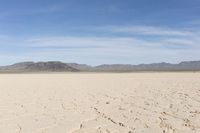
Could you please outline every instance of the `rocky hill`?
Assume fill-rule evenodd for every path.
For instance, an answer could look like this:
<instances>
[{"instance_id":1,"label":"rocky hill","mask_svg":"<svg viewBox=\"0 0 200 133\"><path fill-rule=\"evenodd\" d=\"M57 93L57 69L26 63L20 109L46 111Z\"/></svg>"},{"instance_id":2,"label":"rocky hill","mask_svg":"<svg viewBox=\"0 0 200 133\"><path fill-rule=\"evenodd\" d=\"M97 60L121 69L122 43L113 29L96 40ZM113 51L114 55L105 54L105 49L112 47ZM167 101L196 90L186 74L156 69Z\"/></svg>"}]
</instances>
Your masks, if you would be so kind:
<instances>
[{"instance_id":1,"label":"rocky hill","mask_svg":"<svg viewBox=\"0 0 200 133\"><path fill-rule=\"evenodd\" d=\"M69 72L75 72L79 71L79 70L70 66L65 63L59 62L55 62L51 61L53 62L36 62L38 63L30 62L25 62L13 64L14 65L0 67L0 71L3 72L66 72L64 71Z\"/></svg>"}]
</instances>

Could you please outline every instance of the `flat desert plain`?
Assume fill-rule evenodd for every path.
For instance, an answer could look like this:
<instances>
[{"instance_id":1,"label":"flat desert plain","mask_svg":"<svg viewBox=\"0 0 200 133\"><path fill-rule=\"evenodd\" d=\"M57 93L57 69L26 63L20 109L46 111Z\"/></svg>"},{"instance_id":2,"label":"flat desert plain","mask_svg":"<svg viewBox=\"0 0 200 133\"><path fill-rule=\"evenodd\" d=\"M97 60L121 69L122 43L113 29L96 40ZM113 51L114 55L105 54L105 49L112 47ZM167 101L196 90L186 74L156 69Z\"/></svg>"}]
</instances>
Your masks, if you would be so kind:
<instances>
[{"instance_id":1,"label":"flat desert plain","mask_svg":"<svg viewBox=\"0 0 200 133\"><path fill-rule=\"evenodd\" d=\"M200 133L200 73L188 72L180 72L158 73L153 73L57 73L35 74L0 74L0 133Z\"/></svg>"}]
</instances>

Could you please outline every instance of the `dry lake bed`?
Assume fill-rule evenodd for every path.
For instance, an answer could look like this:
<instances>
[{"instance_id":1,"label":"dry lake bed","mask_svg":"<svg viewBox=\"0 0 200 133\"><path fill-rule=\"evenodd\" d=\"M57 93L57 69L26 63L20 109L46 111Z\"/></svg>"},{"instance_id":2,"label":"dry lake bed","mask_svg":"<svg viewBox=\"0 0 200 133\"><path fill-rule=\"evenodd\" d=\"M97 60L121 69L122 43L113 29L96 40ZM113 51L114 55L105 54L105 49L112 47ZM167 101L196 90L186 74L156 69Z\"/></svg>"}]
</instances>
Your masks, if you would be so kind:
<instances>
[{"instance_id":1,"label":"dry lake bed","mask_svg":"<svg viewBox=\"0 0 200 133\"><path fill-rule=\"evenodd\" d=\"M0 74L0 133L200 133L200 73L188 72L180 72L178 73L173 72L169 73L59 73L37 74Z\"/></svg>"}]
</instances>

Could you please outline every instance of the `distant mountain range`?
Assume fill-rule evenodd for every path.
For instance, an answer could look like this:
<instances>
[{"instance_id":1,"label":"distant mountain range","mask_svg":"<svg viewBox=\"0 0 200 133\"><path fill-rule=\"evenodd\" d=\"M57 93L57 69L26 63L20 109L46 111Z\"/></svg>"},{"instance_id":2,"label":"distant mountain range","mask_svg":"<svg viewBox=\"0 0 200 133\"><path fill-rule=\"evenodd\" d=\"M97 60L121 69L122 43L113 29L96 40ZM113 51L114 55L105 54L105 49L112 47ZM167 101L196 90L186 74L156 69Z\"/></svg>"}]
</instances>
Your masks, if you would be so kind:
<instances>
[{"instance_id":1,"label":"distant mountain range","mask_svg":"<svg viewBox=\"0 0 200 133\"><path fill-rule=\"evenodd\" d=\"M17 63L12 65L6 66L4 66L0 67L0 72L65 72L63 71L75 72L79 71L79 70L66 64L67 63L57 62L35 62L37 63L33 62L20 62L22 63Z\"/></svg>"},{"instance_id":2,"label":"distant mountain range","mask_svg":"<svg viewBox=\"0 0 200 133\"><path fill-rule=\"evenodd\" d=\"M200 61L190 61L182 62L178 64L163 63L143 64L138 65L122 64L107 64L96 66L95 67L84 64L70 63L65 63L57 61L52 61L48 62L24 62L13 64L14 65L2 66L0 68L0 72L88 72L86 71L93 72L123 72L142 71L200 71Z\"/></svg>"}]
</instances>

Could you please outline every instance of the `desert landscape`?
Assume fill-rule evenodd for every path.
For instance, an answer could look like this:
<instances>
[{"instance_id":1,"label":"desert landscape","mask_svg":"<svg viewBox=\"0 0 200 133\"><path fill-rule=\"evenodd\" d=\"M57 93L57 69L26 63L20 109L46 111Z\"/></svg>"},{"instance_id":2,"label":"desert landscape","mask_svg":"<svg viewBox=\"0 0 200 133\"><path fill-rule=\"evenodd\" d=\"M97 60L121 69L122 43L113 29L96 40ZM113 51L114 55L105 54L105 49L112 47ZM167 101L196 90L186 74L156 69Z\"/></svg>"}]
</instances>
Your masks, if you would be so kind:
<instances>
[{"instance_id":1,"label":"desert landscape","mask_svg":"<svg viewBox=\"0 0 200 133\"><path fill-rule=\"evenodd\" d=\"M35 73L13 74L0 74L0 132L3 133L196 133L200 132L200 72L149 72L127 73L91 73L83 72L69 73Z\"/></svg>"},{"instance_id":2,"label":"desert landscape","mask_svg":"<svg viewBox=\"0 0 200 133\"><path fill-rule=\"evenodd\" d=\"M0 9L0 133L200 133L200 35L200 0L83 0L1 0Z\"/></svg>"}]
</instances>

